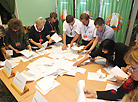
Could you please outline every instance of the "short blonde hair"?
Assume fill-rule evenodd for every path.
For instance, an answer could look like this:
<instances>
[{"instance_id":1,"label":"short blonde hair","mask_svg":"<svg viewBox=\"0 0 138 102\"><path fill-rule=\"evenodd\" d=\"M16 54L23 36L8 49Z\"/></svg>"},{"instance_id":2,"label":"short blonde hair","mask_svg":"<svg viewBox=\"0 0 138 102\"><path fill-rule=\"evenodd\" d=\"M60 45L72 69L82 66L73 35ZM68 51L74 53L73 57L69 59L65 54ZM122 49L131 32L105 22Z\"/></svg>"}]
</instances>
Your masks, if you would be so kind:
<instances>
[{"instance_id":1,"label":"short blonde hair","mask_svg":"<svg viewBox=\"0 0 138 102\"><path fill-rule=\"evenodd\" d=\"M132 91L127 94L123 97L122 102L138 102L138 89L136 89Z\"/></svg>"},{"instance_id":2,"label":"short blonde hair","mask_svg":"<svg viewBox=\"0 0 138 102\"><path fill-rule=\"evenodd\" d=\"M132 65L132 61L133 62L136 64L138 64L138 46L135 46L133 47L128 51L124 57L125 62L128 64Z\"/></svg>"},{"instance_id":3,"label":"short blonde hair","mask_svg":"<svg viewBox=\"0 0 138 102\"><path fill-rule=\"evenodd\" d=\"M40 17L36 19L35 23L38 24L45 24L46 20L42 17Z\"/></svg>"}]
</instances>

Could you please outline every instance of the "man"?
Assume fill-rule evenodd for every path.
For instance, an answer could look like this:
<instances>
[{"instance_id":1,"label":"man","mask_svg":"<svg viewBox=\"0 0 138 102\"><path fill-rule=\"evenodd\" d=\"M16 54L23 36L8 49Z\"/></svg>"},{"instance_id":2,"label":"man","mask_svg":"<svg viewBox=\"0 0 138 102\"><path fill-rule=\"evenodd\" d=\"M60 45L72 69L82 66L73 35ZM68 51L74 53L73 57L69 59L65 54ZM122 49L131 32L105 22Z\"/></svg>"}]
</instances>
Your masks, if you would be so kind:
<instances>
[{"instance_id":1,"label":"man","mask_svg":"<svg viewBox=\"0 0 138 102\"><path fill-rule=\"evenodd\" d=\"M93 43L93 44L89 50L85 52L87 54L91 52L95 47L97 44L99 40L100 37L100 41L99 44L106 39L110 39L114 41L115 41L115 35L114 30L110 27L106 25L105 24L104 20L100 17L99 17L97 18L96 19L94 23L96 29L97 29L96 33L96 37L94 42Z\"/></svg>"},{"instance_id":2,"label":"man","mask_svg":"<svg viewBox=\"0 0 138 102\"><path fill-rule=\"evenodd\" d=\"M81 23L78 19L76 19L71 15L67 15L66 20L65 22L64 20L63 27L63 43L62 50L67 49L67 44L71 43L72 40L76 34L76 31L77 27L80 27Z\"/></svg>"},{"instance_id":3,"label":"man","mask_svg":"<svg viewBox=\"0 0 138 102\"><path fill-rule=\"evenodd\" d=\"M80 29L78 26L76 31L78 32L77 33L71 42L70 48L71 47L73 46L73 42L77 40L78 39L80 34L81 34L82 40L82 45L84 45L84 48L82 49L86 50L84 49L88 50L91 46L94 41L96 36L96 31L95 33L96 29L95 31L94 21L89 19L89 15L85 13L82 13L80 17L80 19L82 23Z\"/></svg>"},{"instance_id":4,"label":"man","mask_svg":"<svg viewBox=\"0 0 138 102\"><path fill-rule=\"evenodd\" d=\"M58 27L59 21L57 19L57 14L55 12L51 12L50 15L50 17L46 18L45 17L46 22L45 25L48 30L48 31L51 37L54 33L58 33L56 34L60 35L60 32Z\"/></svg>"}]
</instances>

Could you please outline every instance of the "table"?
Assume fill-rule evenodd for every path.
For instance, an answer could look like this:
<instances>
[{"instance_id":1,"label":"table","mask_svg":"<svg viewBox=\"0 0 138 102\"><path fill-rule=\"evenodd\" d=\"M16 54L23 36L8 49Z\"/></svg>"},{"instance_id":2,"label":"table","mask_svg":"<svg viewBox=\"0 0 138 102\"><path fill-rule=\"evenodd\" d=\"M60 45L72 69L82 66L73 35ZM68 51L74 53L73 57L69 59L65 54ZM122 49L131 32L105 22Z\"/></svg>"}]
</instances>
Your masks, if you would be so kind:
<instances>
[{"instance_id":1,"label":"table","mask_svg":"<svg viewBox=\"0 0 138 102\"><path fill-rule=\"evenodd\" d=\"M87 69L85 73L84 74L78 73L77 73L75 77L69 76L58 76L56 80L60 83L60 85L45 95L43 95L46 99L49 102L76 102L78 97L77 98L76 87L79 80L85 80L85 89L99 90L101 91L105 89L107 82L103 82L97 81L87 80L87 76L88 72L95 72L100 69L102 69L102 73L103 72L107 74L107 72L102 68L105 66L97 64L93 62L90 63L84 66L80 66L83 68ZM33 98L36 91L35 85L38 84L35 81L31 82L27 82L26 85L29 89L29 91L20 96L13 88L11 85L11 84L13 81L14 77L9 79L8 80L4 74L3 73L1 69L0 72L0 77L3 82L9 90L17 100L17 101L22 102L31 102ZM31 62L36 60L37 59L41 57L47 57L47 55L43 55L45 56L40 56L37 58L35 58L32 60L25 62L20 61L20 64L14 68L13 69L14 72L18 71L19 73L23 71L23 70L27 70L26 66ZM116 84L117 83L109 82L110 83Z\"/></svg>"}]
</instances>

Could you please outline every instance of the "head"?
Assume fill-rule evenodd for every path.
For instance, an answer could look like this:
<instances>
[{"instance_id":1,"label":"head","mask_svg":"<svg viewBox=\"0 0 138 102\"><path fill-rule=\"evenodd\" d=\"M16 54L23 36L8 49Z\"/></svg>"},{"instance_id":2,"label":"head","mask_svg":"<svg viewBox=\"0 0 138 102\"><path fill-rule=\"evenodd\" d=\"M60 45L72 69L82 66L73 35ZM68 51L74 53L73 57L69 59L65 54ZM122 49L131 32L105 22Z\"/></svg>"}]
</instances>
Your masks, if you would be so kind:
<instances>
[{"instance_id":1,"label":"head","mask_svg":"<svg viewBox=\"0 0 138 102\"><path fill-rule=\"evenodd\" d=\"M138 89L135 89L133 90L127 94L123 97L122 102L138 102Z\"/></svg>"},{"instance_id":2,"label":"head","mask_svg":"<svg viewBox=\"0 0 138 102\"><path fill-rule=\"evenodd\" d=\"M21 21L21 20L14 18L13 18L9 20L8 23L8 27L12 29L13 31L17 31L21 29L22 27L23 29L23 25Z\"/></svg>"},{"instance_id":3,"label":"head","mask_svg":"<svg viewBox=\"0 0 138 102\"><path fill-rule=\"evenodd\" d=\"M50 15L50 19L52 22L56 22L57 18L57 14L55 12L51 12Z\"/></svg>"},{"instance_id":4,"label":"head","mask_svg":"<svg viewBox=\"0 0 138 102\"><path fill-rule=\"evenodd\" d=\"M37 18L35 22L36 24L37 29L40 30L44 27L46 20L42 17L38 17L40 18Z\"/></svg>"},{"instance_id":5,"label":"head","mask_svg":"<svg viewBox=\"0 0 138 102\"><path fill-rule=\"evenodd\" d=\"M3 26L1 24L0 26L0 39L5 36L5 30Z\"/></svg>"},{"instance_id":6,"label":"head","mask_svg":"<svg viewBox=\"0 0 138 102\"><path fill-rule=\"evenodd\" d=\"M125 62L129 65L132 67L130 68L129 71L133 77L135 81L138 81L138 46L134 46L136 47L132 47L126 54L124 58Z\"/></svg>"},{"instance_id":7,"label":"head","mask_svg":"<svg viewBox=\"0 0 138 102\"><path fill-rule=\"evenodd\" d=\"M68 24L73 26L73 25L75 21L73 16L71 15L67 15L66 17L66 21Z\"/></svg>"},{"instance_id":8,"label":"head","mask_svg":"<svg viewBox=\"0 0 138 102\"><path fill-rule=\"evenodd\" d=\"M89 22L89 15L85 13L82 13L80 16L80 20L83 24L87 26Z\"/></svg>"},{"instance_id":9,"label":"head","mask_svg":"<svg viewBox=\"0 0 138 102\"><path fill-rule=\"evenodd\" d=\"M98 31L102 31L104 28L105 23L103 19L104 18L99 17L95 19L94 24L96 28Z\"/></svg>"},{"instance_id":10,"label":"head","mask_svg":"<svg viewBox=\"0 0 138 102\"><path fill-rule=\"evenodd\" d=\"M115 49L115 42L114 41L109 39L105 39L100 45L99 48L101 48L102 52L109 55L112 55Z\"/></svg>"}]
</instances>

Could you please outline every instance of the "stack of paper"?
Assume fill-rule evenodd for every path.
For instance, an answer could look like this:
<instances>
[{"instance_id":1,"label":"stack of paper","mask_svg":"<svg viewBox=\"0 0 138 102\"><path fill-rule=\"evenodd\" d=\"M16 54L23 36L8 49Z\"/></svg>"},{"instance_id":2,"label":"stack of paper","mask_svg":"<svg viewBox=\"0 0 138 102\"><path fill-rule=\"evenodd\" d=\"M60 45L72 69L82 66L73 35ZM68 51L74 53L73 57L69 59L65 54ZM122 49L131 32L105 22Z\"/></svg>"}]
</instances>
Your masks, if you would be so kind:
<instances>
[{"instance_id":1,"label":"stack of paper","mask_svg":"<svg viewBox=\"0 0 138 102\"><path fill-rule=\"evenodd\" d=\"M53 39L56 43L62 40L61 36L60 38L59 35L56 33L52 35L51 37L52 41Z\"/></svg>"},{"instance_id":2,"label":"stack of paper","mask_svg":"<svg viewBox=\"0 0 138 102\"><path fill-rule=\"evenodd\" d=\"M35 52L27 50L24 50L19 52L24 55L24 56L28 58L34 54Z\"/></svg>"}]
</instances>

